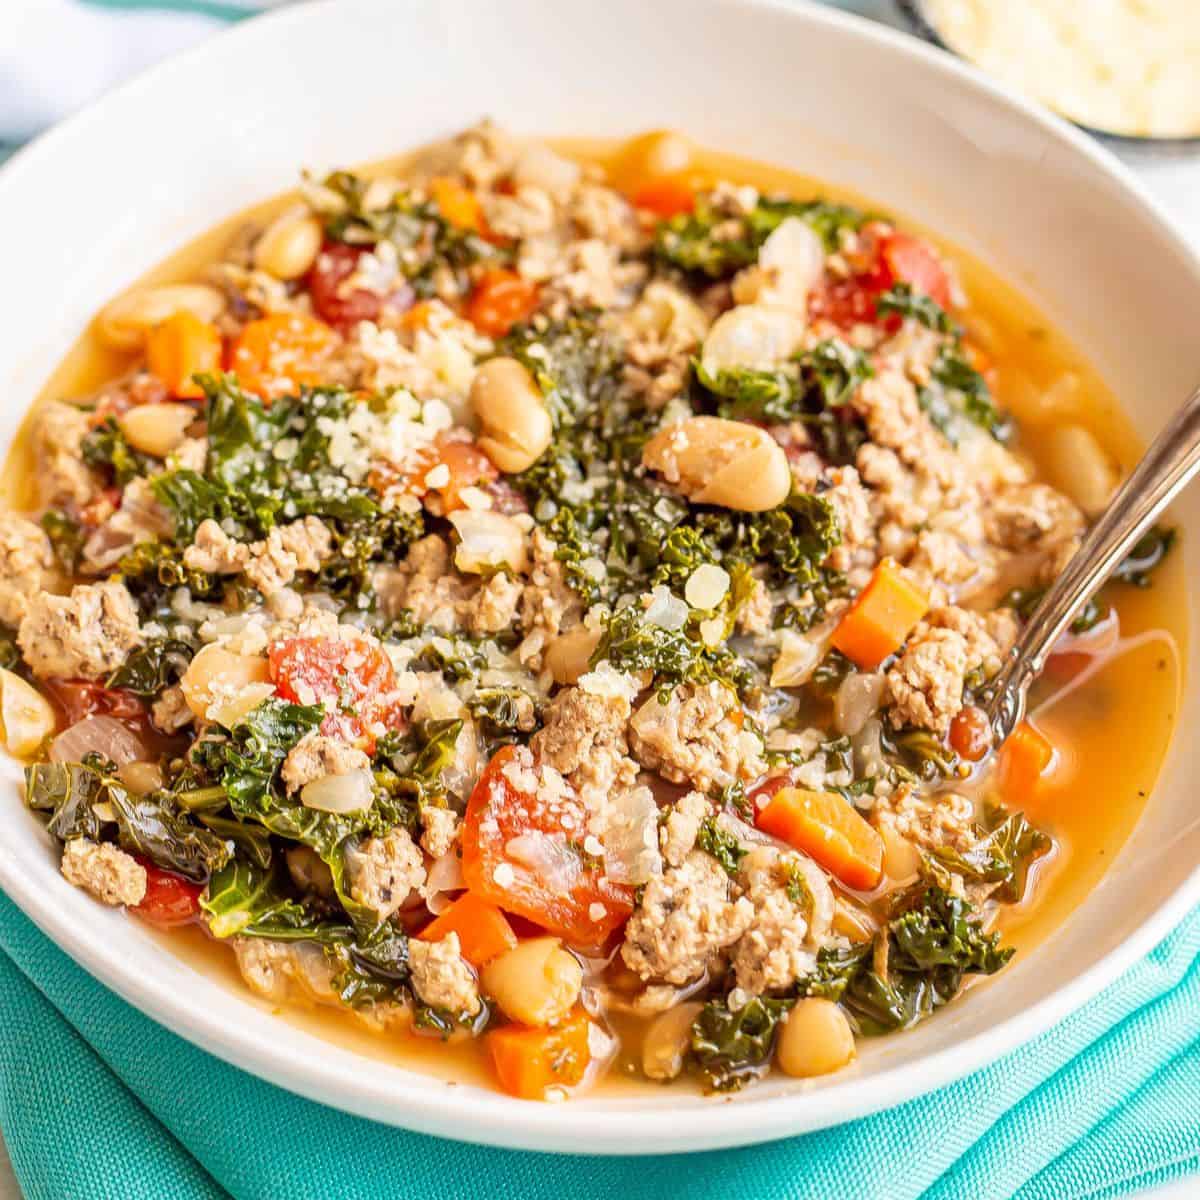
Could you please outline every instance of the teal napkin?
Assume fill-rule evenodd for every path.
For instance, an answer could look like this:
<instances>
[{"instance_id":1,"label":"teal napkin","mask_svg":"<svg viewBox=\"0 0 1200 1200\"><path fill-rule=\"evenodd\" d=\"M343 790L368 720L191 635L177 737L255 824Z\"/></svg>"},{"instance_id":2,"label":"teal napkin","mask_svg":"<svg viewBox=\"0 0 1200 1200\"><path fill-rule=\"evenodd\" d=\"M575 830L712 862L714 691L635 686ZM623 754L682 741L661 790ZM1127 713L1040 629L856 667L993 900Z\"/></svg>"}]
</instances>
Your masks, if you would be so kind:
<instances>
[{"instance_id":1,"label":"teal napkin","mask_svg":"<svg viewBox=\"0 0 1200 1200\"><path fill-rule=\"evenodd\" d=\"M0 892L0 1121L15 1170L29 1200L259 1200L472 1200L494 1197L648 1200L687 1193L689 1200L813 1200L834 1196L888 1200L1095 1200L1123 1195L1200 1170L1200 909L1108 990L1047 1034L959 1083L900 1107L844 1126L760 1147L658 1158L577 1158L488 1149L408 1133L345 1115L286 1093L202 1052L122 1002L57 949Z\"/></svg>"}]
</instances>

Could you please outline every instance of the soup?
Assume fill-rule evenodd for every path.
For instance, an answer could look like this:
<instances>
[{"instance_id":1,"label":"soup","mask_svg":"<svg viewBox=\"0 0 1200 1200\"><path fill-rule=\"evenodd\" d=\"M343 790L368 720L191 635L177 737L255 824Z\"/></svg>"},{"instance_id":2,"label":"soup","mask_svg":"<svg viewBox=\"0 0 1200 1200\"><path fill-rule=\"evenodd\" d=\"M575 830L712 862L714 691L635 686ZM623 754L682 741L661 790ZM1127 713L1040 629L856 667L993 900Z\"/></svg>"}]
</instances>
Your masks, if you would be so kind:
<instances>
[{"instance_id":1,"label":"soup","mask_svg":"<svg viewBox=\"0 0 1200 1200\"><path fill-rule=\"evenodd\" d=\"M29 760L27 802L63 843L63 875L108 904L122 904L207 970L237 974L261 1001L360 1050L544 1100L626 1076L728 1092L775 1070L806 1078L851 1062L860 1039L909 1029L1057 925L1098 879L1134 825L1168 744L1180 684L1183 584L1167 529L1149 535L1058 646L1017 734L995 751L978 702L1039 597L1138 452L1104 386L1012 291L959 252L810 181L653 134L622 146L521 144L487 125L414 157L320 180L214 230L106 308L51 381L9 459L0 588L6 666L0 684L8 749Z\"/></svg>"}]
</instances>

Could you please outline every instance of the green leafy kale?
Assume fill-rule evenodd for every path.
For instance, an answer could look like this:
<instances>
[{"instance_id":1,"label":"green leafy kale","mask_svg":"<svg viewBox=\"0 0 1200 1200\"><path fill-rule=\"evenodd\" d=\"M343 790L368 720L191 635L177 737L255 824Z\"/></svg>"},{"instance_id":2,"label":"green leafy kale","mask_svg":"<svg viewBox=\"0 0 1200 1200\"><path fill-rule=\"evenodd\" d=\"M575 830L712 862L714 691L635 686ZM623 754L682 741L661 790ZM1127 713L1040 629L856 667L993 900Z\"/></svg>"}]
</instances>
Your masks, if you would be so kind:
<instances>
[{"instance_id":1,"label":"green leafy kale","mask_svg":"<svg viewBox=\"0 0 1200 1200\"><path fill-rule=\"evenodd\" d=\"M664 702L676 686L684 683L701 684L716 680L739 692L753 682L751 666L726 649L711 650L681 629L668 629L646 621L639 606L633 604L619 610L611 616L591 660L592 666L606 660L618 671L636 673L645 670L654 675L659 697Z\"/></svg>"},{"instance_id":2,"label":"green leafy kale","mask_svg":"<svg viewBox=\"0 0 1200 1200\"><path fill-rule=\"evenodd\" d=\"M532 696L521 688L510 686L478 687L467 702L467 706L480 732L493 744L516 741L518 733L529 733L535 721L535 704Z\"/></svg>"},{"instance_id":3,"label":"green leafy kale","mask_svg":"<svg viewBox=\"0 0 1200 1200\"><path fill-rule=\"evenodd\" d=\"M693 212L672 217L660 222L655 237L655 256L661 264L674 267L690 275L713 279L722 279L755 262L760 248L774 230L788 217L796 217L808 224L821 239L827 251L832 252L840 248L842 231L860 229L869 215L853 207L820 200L801 201L762 197L753 210L743 216L730 216L717 211L706 196L699 196Z\"/></svg>"},{"instance_id":4,"label":"green leafy kale","mask_svg":"<svg viewBox=\"0 0 1200 1200\"><path fill-rule=\"evenodd\" d=\"M304 735L319 727L325 712L322 705L302 706L289 703L276 697L270 697L239 721L225 738L201 739L192 745L191 760L218 780L224 789L234 814L244 819L262 814L272 807L271 791L286 755Z\"/></svg>"},{"instance_id":5,"label":"green leafy kale","mask_svg":"<svg viewBox=\"0 0 1200 1200\"><path fill-rule=\"evenodd\" d=\"M347 171L335 171L322 180L322 186L339 197L342 203L339 211L328 216L325 222L326 234L331 240L370 247L384 240L396 248L399 267L419 296L433 295L435 274L440 266L458 270L476 263L502 264L511 260L512 250L489 243L474 230L459 227L446 220L435 201L418 201L408 191L397 189L383 206L366 207L366 198L371 181Z\"/></svg>"},{"instance_id":6,"label":"green leafy kale","mask_svg":"<svg viewBox=\"0 0 1200 1200\"><path fill-rule=\"evenodd\" d=\"M999 934L985 934L970 903L936 886L921 885L900 899L896 913L879 936L886 937L886 978L875 971L878 957L872 943L855 944L845 948L830 946L819 951L817 971L799 984L800 995L819 995L838 1002L852 1015L861 1034L876 1035L910 1027L956 996L967 974L992 975L1010 960L1014 950L999 946Z\"/></svg>"},{"instance_id":7,"label":"green leafy kale","mask_svg":"<svg viewBox=\"0 0 1200 1200\"><path fill-rule=\"evenodd\" d=\"M983 376L970 365L956 341L944 344L932 366L930 383L918 389L918 401L933 423L954 446L958 442L957 421L964 418L983 429L998 441L1006 441L1011 436L1012 423L996 406Z\"/></svg>"},{"instance_id":8,"label":"green leafy kale","mask_svg":"<svg viewBox=\"0 0 1200 1200\"><path fill-rule=\"evenodd\" d=\"M1002 606L1011 607L1023 621L1028 621L1044 596L1047 589L1043 586L1016 588L1006 593L1001 602ZM1079 614L1072 622L1070 628L1073 634L1082 634L1094 628L1107 614L1109 610L1106 606L1100 604L1095 597L1091 597L1086 602Z\"/></svg>"},{"instance_id":9,"label":"green leafy kale","mask_svg":"<svg viewBox=\"0 0 1200 1200\"><path fill-rule=\"evenodd\" d=\"M464 722L456 717L416 723L406 731L386 734L377 744L375 772L377 786L395 798L411 797L411 823L415 829L417 803L433 800L445 795L444 772L455 762L458 740Z\"/></svg>"},{"instance_id":10,"label":"green leafy kale","mask_svg":"<svg viewBox=\"0 0 1200 1200\"><path fill-rule=\"evenodd\" d=\"M908 282L897 282L877 299L876 310L880 316L894 314L914 320L934 331L946 334L957 334L958 327L941 306L928 295L915 291Z\"/></svg>"},{"instance_id":11,"label":"green leafy kale","mask_svg":"<svg viewBox=\"0 0 1200 1200\"><path fill-rule=\"evenodd\" d=\"M195 652L187 643L169 638L152 639L130 654L123 665L110 674L104 685L109 688L120 688L144 697L156 697L165 689L179 681Z\"/></svg>"},{"instance_id":12,"label":"green leafy kale","mask_svg":"<svg viewBox=\"0 0 1200 1200\"><path fill-rule=\"evenodd\" d=\"M1159 567L1174 544L1177 537L1177 530L1156 524L1138 541L1112 575L1113 580L1141 588L1150 586L1152 573Z\"/></svg>"},{"instance_id":13,"label":"green leafy kale","mask_svg":"<svg viewBox=\"0 0 1200 1200\"><path fill-rule=\"evenodd\" d=\"M147 858L159 866L201 883L231 858L228 845L217 834L194 821L166 792L134 797L116 776L113 765L97 756L91 756L83 763L39 763L26 768L26 804L32 809L49 812L47 827L54 836L64 840L83 837L93 840L114 840L124 848Z\"/></svg>"},{"instance_id":14,"label":"green leafy kale","mask_svg":"<svg viewBox=\"0 0 1200 1200\"><path fill-rule=\"evenodd\" d=\"M1022 812L1005 816L1002 811L988 813L991 829L968 850L960 851L946 845L933 850L933 857L943 866L975 882L999 885L993 895L1004 903L1019 903L1024 896L1029 869L1034 862L1051 848L1050 838L1028 822Z\"/></svg>"},{"instance_id":15,"label":"green leafy kale","mask_svg":"<svg viewBox=\"0 0 1200 1200\"><path fill-rule=\"evenodd\" d=\"M737 1090L758 1076L766 1068L773 1050L780 1022L792 1005L792 1000L755 997L740 1008L731 1010L725 1000L713 1000L705 1005L692 1024L690 1043L691 1056L699 1068L709 1088L715 1091Z\"/></svg>"},{"instance_id":16,"label":"green leafy kale","mask_svg":"<svg viewBox=\"0 0 1200 1200\"><path fill-rule=\"evenodd\" d=\"M622 359L620 341L598 324L598 312L583 309L553 322L543 318L516 326L498 344L497 353L516 358L527 368L537 383L556 426L575 423L584 415L606 407L619 383Z\"/></svg>"},{"instance_id":17,"label":"green leafy kale","mask_svg":"<svg viewBox=\"0 0 1200 1200\"><path fill-rule=\"evenodd\" d=\"M882 737L882 748L894 761L903 778L913 778L929 782L942 778L950 778L956 776L959 763L958 755L934 734L924 729L909 728L893 733L886 730Z\"/></svg>"},{"instance_id":18,"label":"green leafy kale","mask_svg":"<svg viewBox=\"0 0 1200 1200\"><path fill-rule=\"evenodd\" d=\"M840 466L853 462L866 437L865 425L848 403L861 383L875 374L869 361L861 351L838 339L827 339L772 371L744 368L724 369L711 376L698 361L694 366L699 384L717 399L717 413L722 417L774 423L801 422L806 428L816 450L829 462Z\"/></svg>"},{"instance_id":19,"label":"green leafy kale","mask_svg":"<svg viewBox=\"0 0 1200 1200\"><path fill-rule=\"evenodd\" d=\"M64 572L70 575L77 574L85 540L87 535L80 524L65 512L50 509L41 517L41 525L50 542L53 553Z\"/></svg>"},{"instance_id":20,"label":"green leafy kale","mask_svg":"<svg viewBox=\"0 0 1200 1200\"><path fill-rule=\"evenodd\" d=\"M749 852L743 848L735 835L720 825L716 818L710 816L701 823L696 840L696 845L715 859L730 877L736 877L741 860Z\"/></svg>"},{"instance_id":21,"label":"green leafy kale","mask_svg":"<svg viewBox=\"0 0 1200 1200\"><path fill-rule=\"evenodd\" d=\"M87 465L110 474L113 481L118 487L123 487L134 478L151 475L157 467L157 460L134 449L129 443L120 429L115 419L110 417L102 424L85 435L81 448L82 458Z\"/></svg>"}]
</instances>

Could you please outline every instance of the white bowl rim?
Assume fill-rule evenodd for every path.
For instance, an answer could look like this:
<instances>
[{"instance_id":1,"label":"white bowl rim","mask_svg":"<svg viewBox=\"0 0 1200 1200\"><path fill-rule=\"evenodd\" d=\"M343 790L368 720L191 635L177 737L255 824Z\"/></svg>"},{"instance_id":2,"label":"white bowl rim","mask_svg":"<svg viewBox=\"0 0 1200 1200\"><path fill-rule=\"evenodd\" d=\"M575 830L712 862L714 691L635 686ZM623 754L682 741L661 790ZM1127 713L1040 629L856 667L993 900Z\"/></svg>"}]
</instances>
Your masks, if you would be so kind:
<instances>
[{"instance_id":1,"label":"white bowl rim","mask_svg":"<svg viewBox=\"0 0 1200 1200\"><path fill-rule=\"evenodd\" d=\"M951 1083L1001 1058L1073 1013L1159 944L1200 900L1200 863L1165 903L1102 959L1067 983L989 1029L922 1058L919 1079L905 1066L880 1069L867 1080L822 1087L819 1106L802 1105L808 1093L766 1096L742 1095L736 1104L719 1103L687 1109L685 1133L670 1106L625 1112L566 1104L549 1105L464 1089L422 1086L419 1070L410 1071L415 1082L395 1081L385 1088L350 1079L322 1060L302 1062L288 1052L287 1037L266 1045L171 993L155 979L139 977L45 901L0 846L0 886L36 926L90 974L151 1018L222 1060L303 1097L374 1120L471 1143L554 1152L622 1155L707 1150L766 1142L838 1124L904 1103ZM711 7L770 11L848 32L953 81L1015 113L1084 158L1148 214L1181 260L1200 276L1200 256L1134 174L1092 138L959 59L913 37L869 19L804 0L702 0ZM144 71L22 147L0 169L0 206L14 181L106 117L110 102L153 88L180 60L218 59L232 41L265 43L287 37L287 30L336 9L339 0L308 0L256 15Z\"/></svg>"}]
</instances>

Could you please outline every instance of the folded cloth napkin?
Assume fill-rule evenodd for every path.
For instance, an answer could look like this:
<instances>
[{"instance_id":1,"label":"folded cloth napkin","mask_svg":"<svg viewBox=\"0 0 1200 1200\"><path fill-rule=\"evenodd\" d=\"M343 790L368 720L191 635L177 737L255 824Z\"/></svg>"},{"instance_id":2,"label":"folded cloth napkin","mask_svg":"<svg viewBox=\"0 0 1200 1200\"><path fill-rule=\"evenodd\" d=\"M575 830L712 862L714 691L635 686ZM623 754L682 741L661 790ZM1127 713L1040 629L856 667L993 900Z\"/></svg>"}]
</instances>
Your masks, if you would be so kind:
<instances>
[{"instance_id":1,"label":"folded cloth napkin","mask_svg":"<svg viewBox=\"0 0 1200 1200\"><path fill-rule=\"evenodd\" d=\"M892 1110L842 1126L761 1147L658 1158L579 1158L479 1148L401 1131L342 1114L270 1086L200 1051L130 1007L82 971L0 894L0 1118L14 1167L29 1200L203 1200L229 1196L241 1200L452 1200L496 1196L640 1200L687 1193L690 1200L806 1200L845 1195L876 1200L1076 1200L1122 1196L1200 1168L1200 910L1101 996L1034 1042L960 1082Z\"/></svg>"},{"instance_id":2,"label":"folded cloth napkin","mask_svg":"<svg viewBox=\"0 0 1200 1200\"><path fill-rule=\"evenodd\" d=\"M1200 1169L1200 910L1104 994L1040 1039L953 1086L880 1115L768 1146L682 1158L586 1159L489 1150L407 1133L347 1116L283 1092L213 1058L138 1013L81 971L0 894L0 1122L16 1173L29 1200L206 1200L210 1197L435 1200L484 1196L657 1198L687 1190L692 1200L800 1200L846 1194L878 1200L1069 1200L1120 1196ZM0 41L0 145L17 143L145 64L194 42L264 0L91 0L5 0L5 36ZM873 0L844 5L870 11Z\"/></svg>"}]
</instances>

